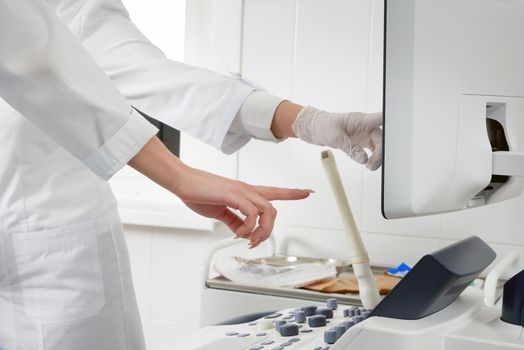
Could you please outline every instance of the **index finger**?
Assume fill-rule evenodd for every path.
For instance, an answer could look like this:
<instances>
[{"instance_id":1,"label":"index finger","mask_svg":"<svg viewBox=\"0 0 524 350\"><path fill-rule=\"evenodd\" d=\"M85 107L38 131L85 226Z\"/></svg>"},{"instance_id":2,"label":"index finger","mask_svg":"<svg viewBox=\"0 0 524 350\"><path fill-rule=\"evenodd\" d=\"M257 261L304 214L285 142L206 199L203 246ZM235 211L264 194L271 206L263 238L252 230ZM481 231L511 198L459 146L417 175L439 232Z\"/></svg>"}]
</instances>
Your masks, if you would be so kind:
<instances>
[{"instance_id":1,"label":"index finger","mask_svg":"<svg viewBox=\"0 0 524 350\"><path fill-rule=\"evenodd\" d=\"M264 198L269 201L278 200L299 200L307 198L310 194L315 192L313 190L305 189L297 189L283 188L263 186L254 186L254 190L260 195Z\"/></svg>"}]
</instances>

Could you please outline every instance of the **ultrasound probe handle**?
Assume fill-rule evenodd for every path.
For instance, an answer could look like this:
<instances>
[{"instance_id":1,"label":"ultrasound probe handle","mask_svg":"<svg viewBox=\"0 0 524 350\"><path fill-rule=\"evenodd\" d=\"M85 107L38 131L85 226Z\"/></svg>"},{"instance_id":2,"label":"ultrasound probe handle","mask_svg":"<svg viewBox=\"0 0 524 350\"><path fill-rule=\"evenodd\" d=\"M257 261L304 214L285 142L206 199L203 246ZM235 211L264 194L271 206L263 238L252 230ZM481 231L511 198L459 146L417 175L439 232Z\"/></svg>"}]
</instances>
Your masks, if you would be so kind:
<instances>
[{"instance_id":1,"label":"ultrasound probe handle","mask_svg":"<svg viewBox=\"0 0 524 350\"><path fill-rule=\"evenodd\" d=\"M350 258L351 264L369 262L369 258L357 226L350 206L344 189L336 163L333 153L329 150L324 150L321 154L322 163L327 177L334 194L342 221L344 229L346 233L349 245Z\"/></svg>"},{"instance_id":2,"label":"ultrasound probe handle","mask_svg":"<svg viewBox=\"0 0 524 350\"><path fill-rule=\"evenodd\" d=\"M357 226L342 183L333 153L329 149L321 152L321 157L325 172L334 194L349 244L350 258L359 287L359 292L362 303L365 308L372 309L377 305L380 299L375 277L370 267L368 254L363 243L360 233Z\"/></svg>"}]
</instances>

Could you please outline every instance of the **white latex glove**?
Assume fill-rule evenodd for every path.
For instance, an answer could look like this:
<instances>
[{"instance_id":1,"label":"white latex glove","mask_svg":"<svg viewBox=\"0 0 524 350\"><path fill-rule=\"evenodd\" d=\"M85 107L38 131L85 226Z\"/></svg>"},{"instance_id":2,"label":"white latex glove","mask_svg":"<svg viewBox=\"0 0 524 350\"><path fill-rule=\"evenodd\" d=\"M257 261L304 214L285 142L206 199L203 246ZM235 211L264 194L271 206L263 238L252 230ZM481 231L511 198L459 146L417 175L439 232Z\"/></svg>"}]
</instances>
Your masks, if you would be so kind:
<instances>
[{"instance_id":1,"label":"white latex glove","mask_svg":"<svg viewBox=\"0 0 524 350\"><path fill-rule=\"evenodd\" d=\"M357 112L353 113L331 113L318 110L312 107L305 107L299 114L295 122L292 127L296 136L306 142L321 146L326 146L339 149L349 155L352 159L361 164L366 164L367 168L374 170L378 169L382 164L382 113L377 113L369 114ZM370 154L369 156L365 149L369 150Z\"/></svg>"}]
</instances>

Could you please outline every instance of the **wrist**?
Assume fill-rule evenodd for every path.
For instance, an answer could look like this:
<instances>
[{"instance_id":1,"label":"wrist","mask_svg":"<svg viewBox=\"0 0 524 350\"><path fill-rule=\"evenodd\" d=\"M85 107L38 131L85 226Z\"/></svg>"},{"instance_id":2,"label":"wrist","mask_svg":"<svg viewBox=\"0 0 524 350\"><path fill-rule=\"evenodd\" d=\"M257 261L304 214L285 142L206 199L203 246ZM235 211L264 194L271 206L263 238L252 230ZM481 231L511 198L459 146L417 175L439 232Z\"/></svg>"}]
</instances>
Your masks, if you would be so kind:
<instances>
[{"instance_id":1,"label":"wrist","mask_svg":"<svg viewBox=\"0 0 524 350\"><path fill-rule=\"evenodd\" d=\"M276 138L281 139L292 137L296 137L296 136L293 130L293 126L300 112L304 107L289 101L282 101L277 108L274 115L271 126L271 131Z\"/></svg>"}]
</instances>

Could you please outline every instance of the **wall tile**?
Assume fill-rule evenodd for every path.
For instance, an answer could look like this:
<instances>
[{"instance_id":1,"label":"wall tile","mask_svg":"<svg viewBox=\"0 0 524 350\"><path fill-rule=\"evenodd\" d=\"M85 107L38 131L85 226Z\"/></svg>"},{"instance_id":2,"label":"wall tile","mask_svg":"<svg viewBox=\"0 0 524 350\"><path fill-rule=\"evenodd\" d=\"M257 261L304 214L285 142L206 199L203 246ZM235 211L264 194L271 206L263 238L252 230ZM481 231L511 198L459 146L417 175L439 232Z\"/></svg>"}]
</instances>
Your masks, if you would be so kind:
<instances>
[{"instance_id":1,"label":"wall tile","mask_svg":"<svg viewBox=\"0 0 524 350\"><path fill-rule=\"evenodd\" d=\"M200 294L203 287L201 281L201 268L208 253L209 246L216 240L216 234L198 231L177 231L155 228L153 233L152 252L151 304L151 317L175 322L197 324L199 315L200 299Z\"/></svg>"},{"instance_id":2,"label":"wall tile","mask_svg":"<svg viewBox=\"0 0 524 350\"><path fill-rule=\"evenodd\" d=\"M349 0L300 0L298 8L296 43L294 94L294 99L300 102L313 105L319 108L335 111L351 111L364 110L366 106L368 59L371 6L369 1Z\"/></svg>"},{"instance_id":3,"label":"wall tile","mask_svg":"<svg viewBox=\"0 0 524 350\"><path fill-rule=\"evenodd\" d=\"M382 99L383 95L383 56L384 52L383 48L384 34L384 0L372 0L371 19L370 44L368 76L367 99L367 110L371 112L382 111L382 107L383 103Z\"/></svg>"},{"instance_id":4,"label":"wall tile","mask_svg":"<svg viewBox=\"0 0 524 350\"><path fill-rule=\"evenodd\" d=\"M510 200L482 207L442 215L442 237L450 239L460 239L472 235L477 235L487 241L503 244L511 244L524 245L524 236L521 229L524 225L524 218L522 214L524 207L524 195Z\"/></svg>"},{"instance_id":5,"label":"wall tile","mask_svg":"<svg viewBox=\"0 0 524 350\"><path fill-rule=\"evenodd\" d=\"M348 244L344 232L340 230L335 230L289 226L284 235L279 236L283 253L291 255L325 258L333 258L342 261L348 261Z\"/></svg>"},{"instance_id":6,"label":"wall tile","mask_svg":"<svg viewBox=\"0 0 524 350\"><path fill-rule=\"evenodd\" d=\"M406 236L387 234L363 233L363 239L369 254L371 262L378 265L396 266L403 262L413 265L424 255L439 249L439 240L435 238L425 238Z\"/></svg>"},{"instance_id":7,"label":"wall tile","mask_svg":"<svg viewBox=\"0 0 524 350\"><path fill-rule=\"evenodd\" d=\"M291 94L293 69L295 16L296 8L296 0L246 0L244 4L244 14L242 68L242 73L244 77L257 83L275 95L289 98Z\"/></svg>"},{"instance_id":8,"label":"wall tile","mask_svg":"<svg viewBox=\"0 0 524 350\"><path fill-rule=\"evenodd\" d=\"M313 189L315 192L308 198L301 201L288 203L283 212L288 218L288 224L293 226L335 229L342 229L342 224L334 196L326 177L321 162L320 153L323 148L301 142L297 140L289 140L291 156L289 160L290 186ZM360 225L362 175L364 168L352 160L340 151L334 151L339 170L356 222Z\"/></svg>"},{"instance_id":9,"label":"wall tile","mask_svg":"<svg viewBox=\"0 0 524 350\"><path fill-rule=\"evenodd\" d=\"M257 140L253 140L239 152L239 179L246 182L256 185L261 185L281 187L299 187L302 185L291 183L289 176L289 144L287 141L279 144L274 144ZM288 218L286 208L291 207L295 204L284 201L274 201L273 204L278 211L276 223L282 225L287 224Z\"/></svg>"}]
</instances>

